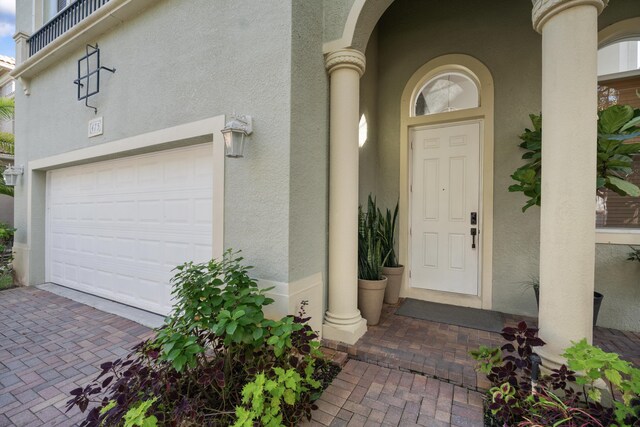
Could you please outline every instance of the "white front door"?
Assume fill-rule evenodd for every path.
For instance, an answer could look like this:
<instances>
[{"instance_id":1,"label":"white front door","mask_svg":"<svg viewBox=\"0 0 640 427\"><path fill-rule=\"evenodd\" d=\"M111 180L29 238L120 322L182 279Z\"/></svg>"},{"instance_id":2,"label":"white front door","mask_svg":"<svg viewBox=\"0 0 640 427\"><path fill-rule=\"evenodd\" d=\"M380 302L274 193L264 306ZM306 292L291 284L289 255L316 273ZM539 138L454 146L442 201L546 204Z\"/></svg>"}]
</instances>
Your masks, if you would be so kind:
<instances>
[{"instance_id":1,"label":"white front door","mask_svg":"<svg viewBox=\"0 0 640 427\"><path fill-rule=\"evenodd\" d=\"M481 122L476 121L418 129L412 132L411 239L411 259L410 282L412 287L470 295L478 295L478 268L479 264L481 219L479 210L480 172L480 142Z\"/></svg>"}]
</instances>

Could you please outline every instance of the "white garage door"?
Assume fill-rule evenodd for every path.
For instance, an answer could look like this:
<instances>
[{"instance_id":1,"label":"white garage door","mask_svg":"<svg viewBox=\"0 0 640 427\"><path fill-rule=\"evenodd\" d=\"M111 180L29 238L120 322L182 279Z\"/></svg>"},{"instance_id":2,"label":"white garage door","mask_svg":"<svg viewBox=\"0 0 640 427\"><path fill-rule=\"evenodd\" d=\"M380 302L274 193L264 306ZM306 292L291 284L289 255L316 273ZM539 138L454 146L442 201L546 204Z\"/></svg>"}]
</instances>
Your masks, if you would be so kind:
<instances>
[{"instance_id":1,"label":"white garage door","mask_svg":"<svg viewBox=\"0 0 640 427\"><path fill-rule=\"evenodd\" d=\"M211 144L195 146L65 168L47 172L47 281L117 301L157 313L167 314L171 308L169 279L173 276L172 269L177 265L189 260L200 262L208 260L212 257L213 152Z\"/></svg>"}]
</instances>

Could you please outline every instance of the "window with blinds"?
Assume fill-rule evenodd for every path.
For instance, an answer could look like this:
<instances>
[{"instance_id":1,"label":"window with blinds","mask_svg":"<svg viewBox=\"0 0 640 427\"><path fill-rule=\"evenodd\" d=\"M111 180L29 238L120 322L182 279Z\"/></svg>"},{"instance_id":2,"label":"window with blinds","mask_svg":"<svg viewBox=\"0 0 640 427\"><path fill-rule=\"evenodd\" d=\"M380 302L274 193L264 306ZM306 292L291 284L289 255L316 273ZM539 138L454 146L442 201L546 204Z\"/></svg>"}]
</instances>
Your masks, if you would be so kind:
<instances>
[{"instance_id":1,"label":"window with blinds","mask_svg":"<svg viewBox=\"0 0 640 427\"><path fill-rule=\"evenodd\" d=\"M596 213L596 228L613 228L640 229L640 197L623 197L610 190L605 190L598 195ZM609 106L618 104L631 106L637 109L640 108L640 76L635 76L602 82L598 88L599 109L603 109ZM640 187L640 156L634 156L634 171L627 179ZM640 137L627 141L631 143L640 143Z\"/></svg>"}]
</instances>

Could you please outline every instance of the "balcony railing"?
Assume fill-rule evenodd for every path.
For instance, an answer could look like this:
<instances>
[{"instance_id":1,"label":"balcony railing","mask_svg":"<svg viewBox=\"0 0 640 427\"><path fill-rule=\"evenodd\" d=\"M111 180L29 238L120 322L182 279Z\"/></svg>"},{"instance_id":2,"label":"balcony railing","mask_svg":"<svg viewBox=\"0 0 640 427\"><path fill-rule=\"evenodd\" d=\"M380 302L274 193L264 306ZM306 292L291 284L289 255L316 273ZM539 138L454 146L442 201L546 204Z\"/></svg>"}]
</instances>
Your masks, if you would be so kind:
<instances>
[{"instance_id":1,"label":"balcony railing","mask_svg":"<svg viewBox=\"0 0 640 427\"><path fill-rule=\"evenodd\" d=\"M77 0L61 11L38 31L31 36L28 41L29 45L29 56L33 55L70 29L111 0Z\"/></svg>"}]
</instances>

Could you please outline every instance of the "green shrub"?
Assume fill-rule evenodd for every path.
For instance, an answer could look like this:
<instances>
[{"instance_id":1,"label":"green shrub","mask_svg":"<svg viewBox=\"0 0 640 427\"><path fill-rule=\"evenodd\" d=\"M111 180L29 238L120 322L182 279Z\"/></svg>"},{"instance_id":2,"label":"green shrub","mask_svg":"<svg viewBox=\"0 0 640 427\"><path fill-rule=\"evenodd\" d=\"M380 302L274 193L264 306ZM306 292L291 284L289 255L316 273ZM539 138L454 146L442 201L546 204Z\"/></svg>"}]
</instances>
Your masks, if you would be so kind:
<instances>
[{"instance_id":1,"label":"green shrub","mask_svg":"<svg viewBox=\"0 0 640 427\"><path fill-rule=\"evenodd\" d=\"M640 136L640 110L624 105L613 105L599 112L598 117L596 180L596 190L600 192L608 189L622 196L640 196L640 187L627 180L633 169L633 156L640 153L640 143L626 142ZM509 187L509 192L522 192L528 199L522 209L524 213L530 206L541 205L542 147L542 115L529 114L534 129L528 129L520 136L521 142L519 146L526 151L521 158L528 162L517 169L511 176L517 183ZM571 187L566 190L571 191Z\"/></svg>"},{"instance_id":2,"label":"green shrub","mask_svg":"<svg viewBox=\"0 0 640 427\"><path fill-rule=\"evenodd\" d=\"M309 418L313 401L319 397L327 379L335 370L320 352L316 334L310 327L303 306L298 316L287 316L279 320L264 319L263 307L273 302L249 275L238 254L227 251L222 259L199 264L189 262L176 268L173 284L174 309L154 339L139 344L129 357L101 365L102 371L93 384L72 391L68 407L78 406L83 412L92 405L82 426L121 425L126 422L151 423L155 419L158 425L207 426L254 425L251 420L269 426L294 425L305 417Z\"/></svg>"},{"instance_id":3,"label":"green shrub","mask_svg":"<svg viewBox=\"0 0 640 427\"><path fill-rule=\"evenodd\" d=\"M567 364L551 370L548 375L533 375L540 359L534 356L533 348L546 344L537 336L538 330L530 327L524 322L520 322L517 327L505 327L501 335L507 342L499 348L492 349L482 346L476 351L471 352L472 357L479 362L477 370L486 373L492 386L487 395L485 411L486 425L533 426L564 426L568 427L589 426L609 426L628 427L640 425L640 371L614 353L608 353L587 343L584 339L568 348L563 355L567 360ZM595 387L599 379L608 384L613 402L605 402L599 389Z\"/></svg>"}]
</instances>

